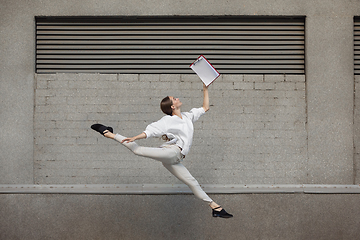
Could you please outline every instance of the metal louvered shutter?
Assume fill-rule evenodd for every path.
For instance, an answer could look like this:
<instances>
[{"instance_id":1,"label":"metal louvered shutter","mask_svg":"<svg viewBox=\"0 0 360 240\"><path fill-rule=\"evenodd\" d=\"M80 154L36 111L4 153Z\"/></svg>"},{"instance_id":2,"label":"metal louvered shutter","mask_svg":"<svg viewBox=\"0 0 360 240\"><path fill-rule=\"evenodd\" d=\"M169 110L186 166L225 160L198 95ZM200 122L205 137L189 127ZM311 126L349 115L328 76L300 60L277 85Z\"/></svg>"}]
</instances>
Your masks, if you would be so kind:
<instances>
[{"instance_id":1,"label":"metal louvered shutter","mask_svg":"<svg viewBox=\"0 0 360 240\"><path fill-rule=\"evenodd\" d=\"M360 17L355 17L354 20L354 71L355 75L360 75Z\"/></svg>"},{"instance_id":2,"label":"metal louvered shutter","mask_svg":"<svg viewBox=\"0 0 360 240\"><path fill-rule=\"evenodd\" d=\"M273 18L247 17L215 17L210 17L67 17L36 17L36 73L72 72L123 73L192 73L189 65L200 55L204 55L221 74L304 74L304 33L305 17L279 17Z\"/></svg>"}]
</instances>

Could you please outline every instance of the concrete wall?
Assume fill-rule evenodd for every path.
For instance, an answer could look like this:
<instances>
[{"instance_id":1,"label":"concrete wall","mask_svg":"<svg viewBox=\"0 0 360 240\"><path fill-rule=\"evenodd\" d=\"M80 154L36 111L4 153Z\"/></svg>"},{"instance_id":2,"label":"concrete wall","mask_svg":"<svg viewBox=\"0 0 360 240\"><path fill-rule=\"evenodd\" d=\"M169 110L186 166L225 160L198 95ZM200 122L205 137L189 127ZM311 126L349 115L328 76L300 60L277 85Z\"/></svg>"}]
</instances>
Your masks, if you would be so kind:
<instances>
[{"instance_id":1,"label":"concrete wall","mask_svg":"<svg viewBox=\"0 0 360 240\"><path fill-rule=\"evenodd\" d=\"M64 75L40 77L34 74L35 48L34 17L45 15L53 16L148 15L220 15L271 16L288 15L306 16L306 81L305 85L306 147L301 153L299 162L294 158L288 159L290 166L273 164L270 173L263 172L264 164L275 163L273 158L253 167L254 176L243 176L241 170L247 169L245 155L238 161L245 168L238 168L236 182L276 183L359 184L359 161L354 156L354 146L358 145L358 103L355 103L356 114L354 116L353 29L353 17L360 14L360 1L344 0L318 0L308 1L286 0L256 1L252 0L236 1L198 1L195 6L192 1L143 1L85 0L81 1L67 0L63 1L49 0L40 1L0 0L0 64L1 68L0 75L0 184L75 183L117 181L114 177L100 179L106 170L94 171L85 167L97 167L95 159L91 159L89 166L83 161L93 154L81 156L81 162L68 152L68 148L63 148L69 159L77 161L78 171L60 171L64 166L56 165L52 171L53 162L47 162L53 154L50 146L38 147L48 141L56 146L62 146L68 139L75 147L81 145L100 146L106 139L92 137L86 128L91 120L96 120L96 114L86 115L87 123L79 126L79 132L83 138L76 138L73 131L62 131L39 124L40 119L48 124L51 118L61 121L61 113L46 114L46 101L62 102L61 98L52 98L47 91L68 80L65 91L56 90L56 94L65 93L76 107L87 105L87 103L75 102L75 88L69 88L74 78ZM322 195L262 195L258 198L244 199L247 195L221 195L213 196L239 217L229 224L219 221L211 222L209 212L192 196L120 196L116 202L109 196L98 196L85 200L81 196L55 195L1 195L1 237L7 239L37 239L43 235L61 239L87 235L90 221L83 221L71 235L66 235L73 225L69 226L69 216L78 219L85 215L92 219L104 219L98 223L108 223L114 225L103 224L96 236L104 235L114 239L120 237L136 239L148 233L158 239L181 235L182 231L167 226L183 227L185 236L196 236L200 239L217 238L207 235L219 227L233 239L242 239L242 226L250 231L248 236L260 239L312 239L354 239L358 234L359 213L356 202L358 195L335 195L330 197ZM200 181L221 183L230 181L224 168L216 175L217 164L214 158L209 169L214 175L203 174L196 162L198 151L195 145L189 163ZM217 101L223 90L216 87L217 81L211 89L213 108L197 126L199 130L196 141L201 144L211 131L207 126L217 114ZM85 110L79 114L63 103L66 119L74 122L83 120ZM99 115L120 130L124 127L112 110ZM141 129L156 116L152 112L132 129ZM37 225L33 219L45 217L42 221L47 223L56 219L56 214L62 214L57 224ZM267 76L259 86L253 78L250 82L255 82L254 88L239 91L252 93L263 91L255 86L265 87ZM131 179L131 181L147 181L156 182L157 177L143 174L141 180ZM119 234L117 221L132 231L123 235ZM154 76L143 76L142 84L150 84ZM158 180L174 181L164 173ZM104 209L119 213L110 218ZM232 81L234 86L238 83L224 75L223 82ZM154 217L153 221L138 222L148 216ZM120 214L131 222L118 221ZM289 231L283 227L288 221L292 224ZM192 86L194 95L202 87ZM163 209L160 213L153 210L154 205ZM195 102L187 101L186 105L198 104L199 98ZM303 147L304 138L300 137L297 141ZM304 122L304 114L299 114L300 123ZM291 169L290 175L283 175L287 168ZM70 180L69 176L85 176ZM64 133L68 133L69 139L62 138ZM199 235L199 229L205 229L203 235ZM300 206L294 213L292 206ZM255 103L249 110L257 109ZM214 145L213 139L209 145L211 149ZM117 151L110 154L115 159ZM235 162L229 162L223 166L229 166ZM173 217L183 220L177 223ZM23 218L23 216L34 216L34 218ZM265 135L266 130L257 132ZM39 169L42 163L46 169ZM234 93L237 89L233 88L230 92ZM107 162L109 168L114 166Z\"/></svg>"},{"instance_id":2,"label":"concrete wall","mask_svg":"<svg viewBox=\"0 0 360 240\"><path fill-rule=\"evenodd\" d=\"M354 167L355 183L360 183L360 76L358 75L356 76L355 77L355 81L354 102Z\"/></svg>"},{"instance_id":3,"label":"concrete wall","mask_svg":"<svg viewBox=\"0 0 360 240\"><path fill-rule=\"evenodd\" d=\"M287 0L273 2L269 1L258 3L251 1L244 1L240 4L236 1L230 1L225 4L214 2L206 5L207 7L191 7L185 2L178 2L166 1L159 5L155 2L142 3L134 2L105 1L100 4L95 1L69 1L60 2L50 1L35 1L30 4L22 1L2 1L1 34L2 43L1 52L1 97L2 101L1 110L2 134L0 138L2 155L1 160L1 183L34 183L33 165L34 113L34 90L35 86L34 65L35 54L34 49L34 16L49 15L57 16L76 15L169 15L180 14L184 15L199 14L210 15L215 14L238 15L299 15L306 16L306 98L308 146L307 169L307 176L306 183L330 183L349 184L354 183L353 152L353 91L354 87L353 64L353 16L359 14L359 7L356 1L311 1L302 2Z\"/></svg>"}]
</instances>

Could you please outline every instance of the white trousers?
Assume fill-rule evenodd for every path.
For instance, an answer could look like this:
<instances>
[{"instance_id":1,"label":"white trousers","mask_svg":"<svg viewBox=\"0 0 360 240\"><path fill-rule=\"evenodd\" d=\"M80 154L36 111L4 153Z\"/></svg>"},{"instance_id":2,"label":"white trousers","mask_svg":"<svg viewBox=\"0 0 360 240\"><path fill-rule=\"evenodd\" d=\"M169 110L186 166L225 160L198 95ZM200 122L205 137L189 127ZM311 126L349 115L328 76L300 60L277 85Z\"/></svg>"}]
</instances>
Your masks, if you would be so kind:
<instances>
[{"instance_id":1,"label":"white trousers","mask_svg":"<svg viewBox=\"0 0 360 240\"><path fill-rule=\"evenodd\" d=\"M187 185L192 191L196 197L206 202L210 203L213 201L203 190L200 186L198 182L190 173L187 169L181 162L183 158L181 151L179 147L175 145L167 145L163 147L156 148L139 146L136 142L125 143L124 141L123 145L125 146L135 154L141 156L146 157L162 162L163 166L181 181ZM115 139L120 142L126 137L116 134Z\"/></svg>"}]
</instances>

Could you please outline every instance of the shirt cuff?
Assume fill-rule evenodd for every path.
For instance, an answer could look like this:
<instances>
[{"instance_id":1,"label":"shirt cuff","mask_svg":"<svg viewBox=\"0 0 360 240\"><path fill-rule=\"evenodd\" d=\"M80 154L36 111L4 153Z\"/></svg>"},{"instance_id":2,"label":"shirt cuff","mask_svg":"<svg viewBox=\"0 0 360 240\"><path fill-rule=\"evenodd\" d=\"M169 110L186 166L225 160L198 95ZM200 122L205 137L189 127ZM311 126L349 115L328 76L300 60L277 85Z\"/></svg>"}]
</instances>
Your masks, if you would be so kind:
<instances>
[{"instance_id":1,"label":"shirt cuff","mask_svg":"<svg viewBox=\"0 0 360 240\"><path fill-rule=\"evenodd\" d=\"M150 138L150 132L146 130L142 132L145 133L146 137L147 138L145 139Z\"/></svg>"}]
</instances>

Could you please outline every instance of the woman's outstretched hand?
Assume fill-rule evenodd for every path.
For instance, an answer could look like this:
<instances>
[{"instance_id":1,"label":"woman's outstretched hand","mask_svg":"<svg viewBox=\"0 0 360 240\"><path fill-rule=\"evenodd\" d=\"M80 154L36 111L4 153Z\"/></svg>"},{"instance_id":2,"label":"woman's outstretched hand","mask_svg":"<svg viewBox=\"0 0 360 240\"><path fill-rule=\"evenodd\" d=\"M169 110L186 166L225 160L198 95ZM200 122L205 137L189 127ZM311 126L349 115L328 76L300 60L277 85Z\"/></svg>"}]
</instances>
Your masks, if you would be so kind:
<instances>
[{"instance_id":1,"label":"woman's outstretched hand","mask_svg":"<svg viewBox=\"0 0 360 240\"><path fill-rule=\"evenodd\" d=\"M132 142L136 140L136 137L131 137L133 138L126 138L121 141L121 143L127 142L126 143Z\"/></svg>"},{"instance_id":2,"label":"woman's outstretched hand","mask_svg":"<svg viewBox=\"0 0 360 240\"><path fill-rule=\"evenodd\" d=\"M146 135L143 131L142 133L136 136L130 138L126 138L121 141L121 143L125 143L123 142L127 143L132 142L138 139L142 139L146 138Z\"/></svg>"}]
</instances>

